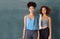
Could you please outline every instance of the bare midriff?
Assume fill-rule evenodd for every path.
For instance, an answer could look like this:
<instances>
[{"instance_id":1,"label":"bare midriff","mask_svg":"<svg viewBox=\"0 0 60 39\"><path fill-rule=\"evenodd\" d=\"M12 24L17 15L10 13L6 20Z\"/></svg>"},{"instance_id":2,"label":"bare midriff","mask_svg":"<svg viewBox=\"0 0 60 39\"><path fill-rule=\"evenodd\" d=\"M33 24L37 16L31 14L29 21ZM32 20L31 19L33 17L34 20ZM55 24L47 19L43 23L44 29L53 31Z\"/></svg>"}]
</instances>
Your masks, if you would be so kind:
<instances>
[{"instance_id":1,"label":"bare midriff","mask_svg":"<svg viewBox=\"0 0 60 39\"><path fill-rule=\"evenodd\" d=\"M48 27L49 26L42 26L41 29L44 29Z\"/></svg>"}]
</instances>

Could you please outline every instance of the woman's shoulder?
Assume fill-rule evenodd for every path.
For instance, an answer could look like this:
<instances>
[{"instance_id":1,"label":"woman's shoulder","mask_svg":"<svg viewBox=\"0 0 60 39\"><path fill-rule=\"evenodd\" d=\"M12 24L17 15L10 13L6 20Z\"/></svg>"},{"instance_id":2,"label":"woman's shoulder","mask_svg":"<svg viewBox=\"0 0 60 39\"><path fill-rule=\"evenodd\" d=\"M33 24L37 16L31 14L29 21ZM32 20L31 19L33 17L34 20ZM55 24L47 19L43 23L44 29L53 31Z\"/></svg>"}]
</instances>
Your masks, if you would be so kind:
<instances>
[{"instance_id":1,"label":"woman's shoulder","mask_svg":"<svg viewBox=\"0 0 60 39\"><path fill-rule=\"evenodd\" d=\"M51 19L50 15L49 17L48 15L48 19Z\"/></svg>"},{"instance_id":2,"label":"woman's shoulder","mask_svg":"<svg viewBox=\"0 0 60 39\"><path fill-rule=\"evenodd\" d=\"M28 14L23 17L25 18L29 15Z\"/></svg>"}]
</instances>

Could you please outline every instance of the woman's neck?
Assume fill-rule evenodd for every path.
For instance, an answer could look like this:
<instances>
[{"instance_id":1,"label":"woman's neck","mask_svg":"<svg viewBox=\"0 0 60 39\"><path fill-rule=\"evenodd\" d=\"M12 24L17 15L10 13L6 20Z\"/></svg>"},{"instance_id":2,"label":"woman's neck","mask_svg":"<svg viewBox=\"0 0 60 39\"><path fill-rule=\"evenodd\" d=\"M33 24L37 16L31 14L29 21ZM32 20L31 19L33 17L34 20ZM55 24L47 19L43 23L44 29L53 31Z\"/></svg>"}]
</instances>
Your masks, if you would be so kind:
<instances>
[{"instance_id":1,"label":"woman's neck","mask_svg":"<svg viewBox=\"0 0 60 39\"><path fill-rule=\"evenodd\" d=\"M43 16L48 16L45 14L43 14Z\"/></svg>"},{"instance_id":2,"label":"woman's neck","mask_svg":"<svg viewBox=\"0 0 60 39\"><path fill-rule=\"evenodd\" d=\"M34 13L30 13L29 15L34 16Z\"/></svg>"}]
</instances>

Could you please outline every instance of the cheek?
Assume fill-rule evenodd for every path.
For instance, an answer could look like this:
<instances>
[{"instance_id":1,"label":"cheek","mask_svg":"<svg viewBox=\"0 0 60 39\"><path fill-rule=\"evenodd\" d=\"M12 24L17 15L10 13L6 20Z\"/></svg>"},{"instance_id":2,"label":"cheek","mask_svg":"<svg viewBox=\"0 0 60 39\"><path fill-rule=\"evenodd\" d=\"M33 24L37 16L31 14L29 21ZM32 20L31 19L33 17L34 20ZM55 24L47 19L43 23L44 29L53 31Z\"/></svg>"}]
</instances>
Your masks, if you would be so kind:
<instances>
[{"instance_id":1,"label":"cheek","mask_svg":"<svg viewBox=\"0 0 60 39\"><path fill-rule=\"evenodd\" d=\"M31 9L28 10L31 11Z\"/></svg>"},{"instance_id":2,"label":"cheek","mask_svg":"<svg viewBox=\"0 0 60 39\"><path fill-rule=\"evenodd\" d=\"M44 12L46 13L46 9Z\"/></svg>"},{"instance_id":3,"label":"cheek","mask_svg":"<svg viewBox=\"0 0 60 39\"><path fill-rule=\"evenodd\" d=\"M35 11L33 8L32 11Z\"/></svg>"},{"instance_id":4,"label":"cheek","mask_svg":"<svg viewBox=\"0 0 60 39\"><path fill-rule=\"evenodd\" d=\"M29 11L36 11L33 9L29 9Z\"/></svg>"},{"instance_id":5,"label":"cheek","mask_svg":"<svg viewBox=\"0 0 60 39\"><path fill-rule=\"evenodd\" d=\"M46 13L46 10L42 10L42 13Z\"/></svg>"}]
</instances>

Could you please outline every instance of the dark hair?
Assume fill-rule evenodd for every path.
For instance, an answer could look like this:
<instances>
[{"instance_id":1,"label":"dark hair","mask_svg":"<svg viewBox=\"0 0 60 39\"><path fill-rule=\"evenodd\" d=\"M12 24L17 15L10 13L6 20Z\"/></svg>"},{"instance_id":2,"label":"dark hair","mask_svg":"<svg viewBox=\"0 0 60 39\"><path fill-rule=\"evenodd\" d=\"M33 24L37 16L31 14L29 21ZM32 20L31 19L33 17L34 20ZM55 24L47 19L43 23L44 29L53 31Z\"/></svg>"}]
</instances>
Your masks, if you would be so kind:
<instances>
[{"instance_id":1,"label":"dark hair","mask_svg":"<svg viewBox=\"0 0 60 39\"><path fill-rule=\"evenodd\" d=\"M34 2L28 2L27 7L30 8L28 7L33 6L35 8L36 7L36 3Z\"/></svg>"},{"instance_id":2,"label":"dark hair","mask_svg":"<svg viewBox=\"0 0 60 39\"><path fill-rule=\"evenodd\" d=\"M51 9L47 6L41 6L40 12L43 16L42 12L42 8L46 8L46 15L49 15L51 11Z\"/></svg>"}]
</instances>

